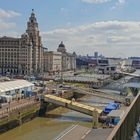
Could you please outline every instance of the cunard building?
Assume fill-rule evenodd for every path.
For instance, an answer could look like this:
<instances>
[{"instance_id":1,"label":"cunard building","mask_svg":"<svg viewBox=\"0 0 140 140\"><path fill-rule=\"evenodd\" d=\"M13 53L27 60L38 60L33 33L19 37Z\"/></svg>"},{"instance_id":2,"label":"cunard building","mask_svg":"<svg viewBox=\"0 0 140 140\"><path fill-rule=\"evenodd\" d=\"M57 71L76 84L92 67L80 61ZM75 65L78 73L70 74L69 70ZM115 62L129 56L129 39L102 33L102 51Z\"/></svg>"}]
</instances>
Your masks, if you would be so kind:
<instances>
[{"instance_id":1,"label":"cunard building","mask_svg":"<svg viewBox=\"0 0 140 140\"><path fill-rule=\"evenodd\" d=\"M5 74L7 73L15 75L19 74L24 75L37 74L43 72L43 51L40 34L39 33L38 24L35 15L34 11L32 9L32 12L28 22L27 23L27 28L26 33L22 34L20 38L14 38L5 36L0 38L0 72L1 74Z\"/></svg>"}]
</instances>

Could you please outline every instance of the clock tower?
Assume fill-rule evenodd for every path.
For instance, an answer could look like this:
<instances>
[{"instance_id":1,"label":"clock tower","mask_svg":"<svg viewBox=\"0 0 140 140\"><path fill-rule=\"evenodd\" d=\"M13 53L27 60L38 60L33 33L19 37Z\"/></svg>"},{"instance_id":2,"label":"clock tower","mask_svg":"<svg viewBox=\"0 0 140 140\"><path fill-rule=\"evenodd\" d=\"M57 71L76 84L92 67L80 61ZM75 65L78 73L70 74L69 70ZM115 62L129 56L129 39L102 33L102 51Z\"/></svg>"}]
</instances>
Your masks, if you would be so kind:
<instances>
[{"instance_id":1,"label":"clock tower","mask_svg":"<svg viewBox=\"0 0 140 140\"><path fill-rule=\"evenodd\" d=\"M32 9L31 16L29 17L29 21L27 23L27 28L26 32L27 32L29 36L33 46L32 61L33 67L32 65L33 69L33 73L37 75L38 74L42 72L43 72L43 50L41 40L40 34L39 32L37 20L34 12L34 9Z\"/></svg>"}]
</instances>

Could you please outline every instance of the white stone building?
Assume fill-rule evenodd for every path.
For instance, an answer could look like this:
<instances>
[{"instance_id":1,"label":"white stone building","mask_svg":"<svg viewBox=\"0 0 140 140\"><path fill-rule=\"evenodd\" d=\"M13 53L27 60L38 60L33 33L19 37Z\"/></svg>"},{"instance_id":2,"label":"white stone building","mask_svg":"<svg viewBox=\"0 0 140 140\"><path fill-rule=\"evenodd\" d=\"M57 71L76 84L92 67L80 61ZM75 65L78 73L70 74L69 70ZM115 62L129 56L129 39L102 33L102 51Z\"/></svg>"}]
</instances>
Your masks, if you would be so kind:
<instances>
[{"instance_id":1,"label":"white stone building","mask_svg":"<svg viewBox=\"0 0 140 140\"><path fill-rule=\"evenodd\" d=\"M76 53L75 52L72 54L67 52L66 49L65 44L64 46L63 42L61 42L58 47L57 51L62 53L62 71L67 71L76 70Z\"/></svg>"},{"instance_id":2,"label":"white stone building","mask_svg":"<svg viewBox=\"0 0 140 140\"><path fill-rule=\"evenodd\" d=\"M47 51L43 48L43 47L39 30L37 20L33 9L30 18L29 16L29 20L27 23L27 28L26 33L22 34L20 38L7 37L5 36L0 38L0 74L21 75L36 75L41 74L44 72L53 71L51 72L64 71L75 70L76 68L76 55L75 53L71 54L66 52L65 46L62 41L58 48L57 52Z\"/></svg>"},{"instance_id":3,"label":"white stone building","mask_svg":"<svg viewBox=\"0 0 140 140\"><path fill-rule=\"evenodd\" d=\"M6 36L0 38L0 73L2 74L6 74L8 73L14 75L20 74L23 75L37 74L43 72L43 50L41 40L39 33L38 25L33 9L31 15L27 24L27 28L26 33L25 33L19 38L6 37Z\"/></svg>"},{"instance_id":4,"label":"white stone building","mask_svg":"<svg viewBox=\"0 0 140 140\"><path fill-rule=\"evenodd\" d=\"M48 72L53 74L54 73L59 73L61 71L62 67L62 53L61 52L47 51L45 52L44 50L44 72Z\"/></svg>"}]
</instances>

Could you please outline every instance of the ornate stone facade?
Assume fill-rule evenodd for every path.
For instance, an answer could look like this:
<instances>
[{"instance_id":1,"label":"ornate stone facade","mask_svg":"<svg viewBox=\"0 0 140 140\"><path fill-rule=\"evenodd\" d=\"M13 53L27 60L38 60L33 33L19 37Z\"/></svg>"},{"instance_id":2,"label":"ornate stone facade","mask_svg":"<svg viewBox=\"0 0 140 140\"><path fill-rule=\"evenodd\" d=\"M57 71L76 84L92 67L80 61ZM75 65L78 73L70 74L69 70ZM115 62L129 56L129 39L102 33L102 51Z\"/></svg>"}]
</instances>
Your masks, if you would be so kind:
<instances>
[{"instance_id":1,"label":"ornate stone facade","mask_svg":"<svg viewBox=\"0 0 140 140\"><path fill-rule=\"evenodd\" d=\"M44 51L44 72L49 72L51 74L59 73L61 71L62 67L62 53L60 52L48 51Z\"/></svg>"},{"instance_id":2,"label":"ornate stone facade","mask_svg":"<svg viewBox=\"0 0 140 140\"><path fill-rule=\"evenodd\" d=\"M61 42L56 53L51 51L50 52L46 51L45 50L42 46L41 38L38 26L37 20L35 16L34 10L33 9L30 18L29 16L29 20L27 23L27 28L26 33L22 34L20 38L16 38L8 37L5 36L0 38L0 74L21 75L37 75L42 73L51 71L53 72L62 71L75 70L76 68L76 55L74 54L67 53L66 50L65 45Z\"/></svg>"},{"instance_id":3,"label":"ornate stone facade","mask_svg":"<svg viewBox=\"0 0 140 140\"><path fill-rule=\"evenodd\" d=\"M75 52L72 54L67 52L65 45L64 46L63 42L61 42L58 47L57 51L62 53L62 71L65 71L76 70L76 56Z\"/></svg>"},{"instance_id":4,"label":"ornate stone facade","mask_svg":"<svg viewBox=\"0 0 140 140\"><path fill-rule=\"evenodd\" d=\"M41 41L41 37L39 33L38 25L35 15L34 11L32 9L31 17L30 17L28 22L27 24L27 28L26 32L27 32L31 40L33 49L33 56L32 54L33 58L32 56L33 62L32 62L33 64L33 73L35 74L42 73L43 71L43 50Z\"/></svg>"},{"instance_id":5,"label":"ornate stone facade","mask_svg":"<svg viewBox=\"0 0 140 140\"><path fill-rule=\"evenodd\" d=\"M33 10L32 11L31 15L27 24L27 28L26 33L25 33L19 38L6 37L6 36L0 38L0 73L2 74L6 74L8 73L14 75L20 74L22 75L26 75L37 74L43 72L43 50L41 42L41 38L39 34L38 24Z\"/></svg>"}]
</instances>

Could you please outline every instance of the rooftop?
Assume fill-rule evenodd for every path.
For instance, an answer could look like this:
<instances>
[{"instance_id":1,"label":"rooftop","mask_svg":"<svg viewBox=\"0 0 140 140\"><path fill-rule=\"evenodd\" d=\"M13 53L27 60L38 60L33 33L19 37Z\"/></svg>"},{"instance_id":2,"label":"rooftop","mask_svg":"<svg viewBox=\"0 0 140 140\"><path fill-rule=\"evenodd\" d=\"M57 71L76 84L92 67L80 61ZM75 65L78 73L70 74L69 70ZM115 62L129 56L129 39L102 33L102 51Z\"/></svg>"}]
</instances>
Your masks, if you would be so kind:
<instances>
[{"instance_id":1,"label":"rooftop","mask_svg":"<svg viewBox=\"0 0 140 140\"><path fill-rule=\"evenodd\" d=\"M0 82L0 93L9 91L19 89L26 87L27 87L35 85L25 80L15 80L13 81Z\"/></svg>"}]
</instances>

